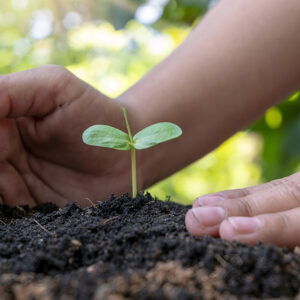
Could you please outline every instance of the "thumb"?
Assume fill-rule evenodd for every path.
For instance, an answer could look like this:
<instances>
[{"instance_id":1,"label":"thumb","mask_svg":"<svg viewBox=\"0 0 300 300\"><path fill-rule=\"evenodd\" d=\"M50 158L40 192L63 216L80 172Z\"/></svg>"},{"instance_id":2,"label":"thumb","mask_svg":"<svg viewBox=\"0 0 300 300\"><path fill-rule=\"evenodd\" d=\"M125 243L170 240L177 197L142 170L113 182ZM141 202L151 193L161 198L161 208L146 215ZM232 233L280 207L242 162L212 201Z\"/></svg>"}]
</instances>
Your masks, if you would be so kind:
<instances>
[{"instance_id":1,"label":"thumb","mask_svg":"<svg viewBox=\"0 0 300 300\"><path fill-rule=\"evenodd\" d=\"M50 113L73 97L66 97L67 93L72 93L72 89L70 82L76 77L64 68L59 66L50 65L26 71L0 76L0 119L6 118L31 117L42 117ZM77 93L81 93L80 88L84 91L85 87L83 83L76 90Z\"/></svg>"}]
</instances>

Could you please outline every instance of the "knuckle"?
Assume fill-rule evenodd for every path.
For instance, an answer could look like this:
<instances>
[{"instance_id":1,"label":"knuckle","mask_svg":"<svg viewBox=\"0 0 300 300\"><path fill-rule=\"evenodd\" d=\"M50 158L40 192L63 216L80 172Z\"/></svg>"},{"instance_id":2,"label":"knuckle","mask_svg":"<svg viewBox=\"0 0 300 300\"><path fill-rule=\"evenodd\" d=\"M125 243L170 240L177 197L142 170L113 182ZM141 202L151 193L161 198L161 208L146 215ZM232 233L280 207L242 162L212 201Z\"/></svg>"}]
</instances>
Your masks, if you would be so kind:
<instances>
[{"instance_id":1,"label":"knuckle","mask_svg":"<svg viewBox=\"0 0 300 300\"><path fill-rule=\"evenodd\" d=\"M291 225L290 224L291 222L289 217L287 213L281 213L279 214L275 214L274 217L274 221L276 226L282 231L284 231L290 228Z\"/></svg>"},{"instance_id":2,"label":"knuckle","mask_svg":"<svg viewBox=\"0 0 300 300\"><path fill-rule=\"evenodd\" d=\"M290 176L274 180L265 184L271 189L276 188L276 190L280 193L283 198L288 197L293 200L296 205L300 207L300 172L297 173Z\"/></svg>"},{"instance_id":3,"label":"knuckle","mask_svg":"<svg viewBox=\"0 0 300 300\"><path fill-rule=\"evenodd\" d=\"M266 182L266 186L270 186L268 187L273 188L281 185L286 183L287 179L285 178L281 178L279 179L273 180L267 183Z\"/></svg>"},{"instance_id":4,"label":"knuckle","mask_svg":"<svg viewBox=\"0 0 300 300\"><path fill-rule=\"evenodd\" d=\"M41 67L50 79L51 77L54 83L55 82L56 84L60 84L60 83L70 79L72 77L72 73L64 67L57 65L48 65Z\"/></svg>"},{"instance_id":5,"label":"knuckle","mask_svg":"<svg viewBox=\"0 0 300 300\"><path fill-rule=\"evenodd\" d=\"M219 196L227 198L247 197L248 196L251 194L249 189L247 188L244 188L240 189L233 189L221 191L213 194L211 195L218 196Z\"/></svg>"},{"instance_id":6,"label":"knuckle","mask_svg":"<svg viewBox=\"0 0 300 300\"><path fill-rule=\"evenodd\" d=\"M247 198L242 198L238 200L238 209L240 214L244 216L249 216L251 217L256 215L256 210L257 212L256 206L254 201L252 201L249 197Z\"/></svg>"},{"instance_id":7,"label":"knuckle","mask_svg":"<svg viewBox=\"0 0 300 300\"><path fill-rule=\"evenodd\" d=\"M232 190L239 194L240 197L246 197L250 195L251 193L249 189L247 188L244 188L240 189Z\"/></svg>"},{"instance_id":8,"label":"knuckle","mask_svg":"<svg viewBox=\"0 0 300 300\"><path fill-rule=\"evenodd\" d=\"M289 177L284 177L282 178L273 180L264 184L267 188L271 189L276 188L281 188L287 184L288 184L289 180Z\"/></svg>"},{"instance_id":9,"label":"knuckle","mask_svg":"<svg viewBox=\"0 0 300 300\"><path fill-rule=\"evenodd\" d=\"M300 185L298 180L295 180L296 178L292 176L284 178L284 179L282 183L282 193L287 195L293 199L297 206L300 206Z\"/></svg>"},{"instance_id":10,"label":"knuckle","mask_svg":"<svg viewBox=\"0 0 300 300\"><path fill-rule=\"evenodd\" d=\"M65 89L68 84L72 82L73 78L74 77L72 73L65 68L61 66L57 65L47 65L43 67L42 67L52 80L49 80L49 87L52 91L54 94L58 95Z\"/></svg>"},{"instance_id":11,"label":"knuckle","mask_svg":"<svg viewBox=\"0 0 300 300\"><path fill-rule=\"evenodd\" d=\"M41 68L48 72L57 74L62 75L68 74L70 72L67 69L59 65L49 64L50 65L46 65L39 68Z\"/></svg>"}]
</instances>

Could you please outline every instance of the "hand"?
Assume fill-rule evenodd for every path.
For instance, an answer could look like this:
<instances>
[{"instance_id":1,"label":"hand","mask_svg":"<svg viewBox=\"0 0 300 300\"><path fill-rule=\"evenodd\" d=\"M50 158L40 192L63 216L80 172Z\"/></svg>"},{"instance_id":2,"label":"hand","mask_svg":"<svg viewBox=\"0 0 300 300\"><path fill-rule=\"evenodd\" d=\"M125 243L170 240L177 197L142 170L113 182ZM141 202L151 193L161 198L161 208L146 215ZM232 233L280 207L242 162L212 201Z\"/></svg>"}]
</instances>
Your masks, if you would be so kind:
<instances>
[{"instance_id":1,"label":"hand","mask_svg":"<svg viewBox=\"0 0 300 300\"><path fill-rule=\"evenodd\" d=\"M124 152L108 149L87 146L82 141L81 136L84 129L94 124L106 124L126 130L124 121L119 104L115 101L111 100L74 76L62 67L54 66L47 66L31 70L8 75L0 76L0 202L10 205L28 204L32 205L43 202L53 202L60 206L68 202L75 201L82 205L90 205L88 198L93 201L104 201L112 193L130 192L130 155Z\"/></svg>"},{"instance_id":2,"label":"hand","mask_svg":"<svg viewBox=\"0 0 300 300\"><path fill-rule=\"evenodd\" d=\"M231 241L235 240L247 244L254 244L260 241L277 245L292 248L300 245L300 237L299 233L300 223L300 172L291 176L253 187L243 189L223 191L218 193L211 194L197 198L193 205L193 209L189 210L186 216L186 226L189 232L196 236L210 235L215 236Z\"/></svg>"}]
</instances>

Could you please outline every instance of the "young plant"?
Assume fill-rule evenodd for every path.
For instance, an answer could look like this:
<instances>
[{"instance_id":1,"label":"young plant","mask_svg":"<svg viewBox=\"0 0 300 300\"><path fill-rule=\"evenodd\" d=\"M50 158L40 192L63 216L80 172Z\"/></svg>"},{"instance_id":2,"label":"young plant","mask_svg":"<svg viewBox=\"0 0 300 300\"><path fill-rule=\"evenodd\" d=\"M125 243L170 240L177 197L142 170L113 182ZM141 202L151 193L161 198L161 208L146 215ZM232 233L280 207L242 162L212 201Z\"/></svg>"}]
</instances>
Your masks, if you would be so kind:
<instances>
[{"instance_id":1,"label":"young plant","mask_svg":"<svg viewBox=\"0 0 300 300\"><path fill-rule=\"evenodd\" d=\"M132 197L136 197L137 191L136 166L136 158L135 149L139 150L149 148L156 145L179 137L183 133L179 126L169 122L156 123L145 128L140 131L132 137L131 131L126 111L124 107L121 107L125 120L128 134L116 128L106 125L93 125L85 130L82 135L83 142L89 145L110 148L118 150L130 150L131 152L132 187Z\"/></svg>"}]
</instances>

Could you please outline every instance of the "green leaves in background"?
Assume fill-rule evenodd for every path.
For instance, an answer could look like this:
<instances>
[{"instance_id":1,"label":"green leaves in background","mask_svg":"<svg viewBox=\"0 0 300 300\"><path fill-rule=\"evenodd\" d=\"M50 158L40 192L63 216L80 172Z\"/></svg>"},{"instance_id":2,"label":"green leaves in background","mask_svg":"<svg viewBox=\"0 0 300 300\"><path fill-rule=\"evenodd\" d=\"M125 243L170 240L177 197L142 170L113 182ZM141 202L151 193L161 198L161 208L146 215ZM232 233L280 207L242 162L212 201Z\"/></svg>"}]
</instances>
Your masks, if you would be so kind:
<instances>
[{"instance_id":1,"label":"green leaves in background","mask_svg":"<svg viewBox=\"0 0 300 300\"><path fill-rule=\"evenodd\" d=\"M139 132L133 137L134 145L135 149L146 149L166 141L168 141L178 137L182 134L182 131L179 126L176 125L172 123L166 122L160 122L162 123L157 123L149 126L143 129Z\"/></svg>"}]
</instances>

